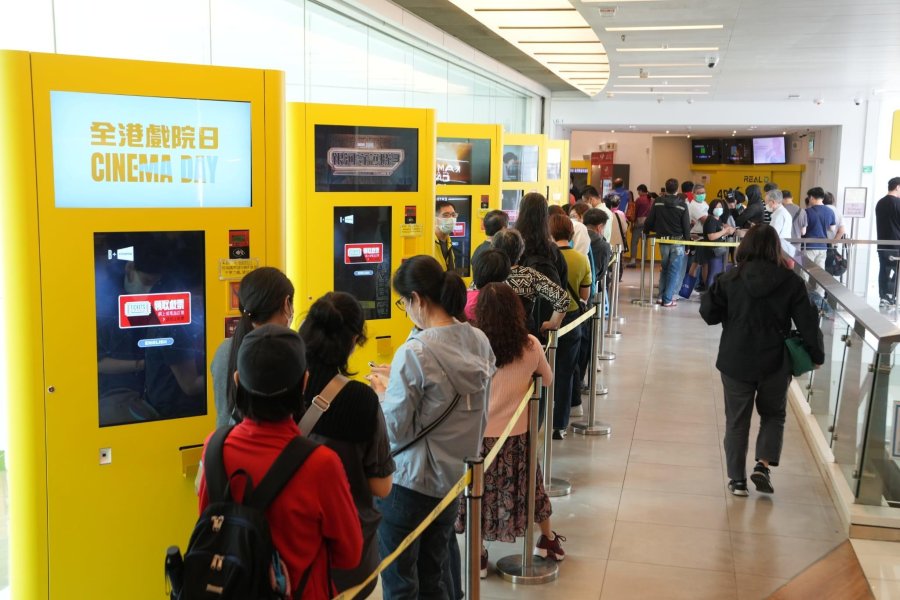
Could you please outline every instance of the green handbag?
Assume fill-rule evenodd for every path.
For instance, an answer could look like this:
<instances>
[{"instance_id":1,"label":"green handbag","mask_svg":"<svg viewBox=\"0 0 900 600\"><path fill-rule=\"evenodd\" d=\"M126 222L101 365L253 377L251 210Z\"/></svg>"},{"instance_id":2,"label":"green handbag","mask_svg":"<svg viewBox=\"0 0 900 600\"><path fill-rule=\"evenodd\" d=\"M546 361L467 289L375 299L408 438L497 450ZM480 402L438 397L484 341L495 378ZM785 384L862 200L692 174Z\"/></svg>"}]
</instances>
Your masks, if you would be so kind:
<instances>
[{"instance_id":1,"label":"green handbag","mask_svg":"<svg viewBox=\"0 0 900 600\"><path fill-rule=\"evenodd\" d=\"M792 366L792 371L794 376L800 376L814 369L814 364L804 344L802 339L797 331L790 331L784 340L785 346L789 354Z\"/></svg>"}]
</instances>

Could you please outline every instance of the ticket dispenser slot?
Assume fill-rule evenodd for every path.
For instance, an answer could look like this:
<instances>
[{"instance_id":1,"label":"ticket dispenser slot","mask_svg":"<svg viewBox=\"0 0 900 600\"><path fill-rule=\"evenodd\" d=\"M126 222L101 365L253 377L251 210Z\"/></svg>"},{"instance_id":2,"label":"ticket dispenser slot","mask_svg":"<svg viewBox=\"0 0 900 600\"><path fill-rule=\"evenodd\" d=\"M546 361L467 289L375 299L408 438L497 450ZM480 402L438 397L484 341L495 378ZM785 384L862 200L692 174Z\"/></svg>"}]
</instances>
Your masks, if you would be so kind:
<instances>
[{"instance_id":1,"label":"ticket dispenser slot","mask_svg":"<svg viewBox=\"0 0 900 600\"><path fill-rule=\"evenodd\" d=\"M284 265L280 152L283 130L283 75L278 72L0 51L0 76L16 83L1 86L0 127L10 134L0 139L0 155L32 166L3 172L4 218L15 239L5 240L7 302L17 305L21 324L8 330L10 346L23 349L10 357L11 386L20 401L10 416L10 480L12 598L158 598L166 546L186 543L198 514L193 482L205 438L214 429L214 407L209 364L231 314L228 284L253 264ZM237 248L247 253L253 253L242 262L232 258Z\"/></svg>"},{"instance_id":2,"label":"ticket dispenser slot","mask_svg":"<svg viewBox=\"0 0 900 600\"><path fill-rule=\"evenodd\" d=\"M429 251L433 226L435 130L434 110L309 104L287 104L287 273L298 290L300 316L315 300L331 290L354 294L366 314L368 343L351 356L350 370L362 376L369 372L368 362L389 363L395 350L406 338L413 324L395 304L397 297L391 289L391 278L403 259Z\"/></svg>"},{"instance_id":3,"label":"ticket dispenser slot","mask_svg":"<svg viewBox=\"0 0 900 600\"><path fill-rule=\"evenodd\" d=\"M500 196L501 162L499 154L502 143L502 127L498 125L439 123L437 127L435 174L437 200L446 200L453 204L458 214L456 226L450 238L456 258L457 272L469 282L472 275L470 260L472 253L486 238L482 223L487 211L500 208Z\"/></svg>"}]
</instances>

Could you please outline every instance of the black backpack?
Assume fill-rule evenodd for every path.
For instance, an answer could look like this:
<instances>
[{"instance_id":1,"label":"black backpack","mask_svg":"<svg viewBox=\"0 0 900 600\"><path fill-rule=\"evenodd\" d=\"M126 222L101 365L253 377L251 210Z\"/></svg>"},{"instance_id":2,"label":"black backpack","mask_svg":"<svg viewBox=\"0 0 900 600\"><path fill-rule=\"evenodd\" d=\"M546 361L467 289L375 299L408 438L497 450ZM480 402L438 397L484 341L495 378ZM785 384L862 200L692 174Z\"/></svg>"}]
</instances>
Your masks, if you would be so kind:
<instances>
[{"instance_id":1,"label":"black backpack","mask_svg":"<svg viewBox=\"0 0 900 600\"><path fill-rule=\"evenodd\" d=\"M554 246L552 259L542 255L534 254L523 257L520 264L525 267L530 267L541 273L558 285L564 287L563 281L567 281L567 267L560 251ZM538 338L541 343L545 344L547 340L546 333L540 331L541 325L552 316L554 308L539 296L533 300L531 306L525 305L526 319L526 326L531 334Z\"/></svg>"},{"instance_id":2,"label":"black backpack","mask_svg":"<svg viewBox=\"0 0 900 600\"><path fill-rule=\"evenodd\" d=\"M284 565L274 547L265 513L266 509L319 444L298 435L287 445L255 489L250 475L240 468L229 476L225 470L223 456L224 441L233 427L222 427L214 433L207 447L204 466L209 502L196 524L184 556L182 581L172 580L172 600L270 600L290 598L292 593L285 581ZM241 475L247 480L242 503L234 501L231 495L231 479ZM312 564L303 575L295 598L300 597L307 582Z\"/></svg>"}]
</instances>

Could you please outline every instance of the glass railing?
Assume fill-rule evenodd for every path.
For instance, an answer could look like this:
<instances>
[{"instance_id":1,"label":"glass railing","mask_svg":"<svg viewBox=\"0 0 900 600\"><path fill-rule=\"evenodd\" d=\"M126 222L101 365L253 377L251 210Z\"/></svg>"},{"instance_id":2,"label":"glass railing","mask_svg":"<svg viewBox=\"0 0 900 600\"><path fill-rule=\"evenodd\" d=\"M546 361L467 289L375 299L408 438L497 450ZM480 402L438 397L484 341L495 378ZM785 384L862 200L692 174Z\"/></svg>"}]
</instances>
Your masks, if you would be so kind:
<instances>
[{"instance_id":1,"label":"glass railing","mask_svg":"<svg viewBox=\"0 0 900 600\"><path fill-rule=\"evenodd\" d=\"M878 306L877 281L874 306L867 294L857 293L801 254L795 257L797 270L818 286L818 296L824 300L820 314L827 358L822 367L798 379L809 403L809 407L858 503L879 506L900 506L900 439L895 439L895 414L900 404L900 369L894 370L894 354L900 351L900 330L892 313Z\"/></svg>"}]
</instances>

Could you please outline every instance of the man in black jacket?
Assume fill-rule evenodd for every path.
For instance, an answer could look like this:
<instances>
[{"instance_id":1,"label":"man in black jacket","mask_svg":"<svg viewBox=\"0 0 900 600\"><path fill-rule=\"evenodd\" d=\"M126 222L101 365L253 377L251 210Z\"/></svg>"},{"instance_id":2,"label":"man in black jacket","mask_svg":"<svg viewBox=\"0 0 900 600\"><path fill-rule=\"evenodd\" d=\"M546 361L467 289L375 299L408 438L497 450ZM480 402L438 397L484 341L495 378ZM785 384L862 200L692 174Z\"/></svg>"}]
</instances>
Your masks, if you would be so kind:
<instances>
[{"instance_id":1,"label":"man in black jacket","mask_svg":"<svg viewBox=\"0 0 900 600\"><path fill-rule=\"evenodd\" d=\"M675 195L678 189L678 180L671 178L665 182L666 194L659 197L652 206L644 226L644 231L654 231L658 239L690 240L690 220L687 206L684 200ZM675 307L674 293L681 287L680 276L685 255L685 245L665 243L659 245L661 258L661 271L659 283L660 301L663 307Z\"/></svg>"},{"instance_id":2,"label":"man in black jacket","mask_svg":"<svg viewBox=\"0 0 900 600\"><path fill-rule=\"evenodd\" d=\"M752 184L746 188L747 207L734 218L737 227L745 229L763 223L765 210L761 189L758 185Z\"/></svg>"},{"instance_id":3,"label":"man in black jacket","mask_svg":"<svg viewBox=\"0 0 900 600\"><path fill-rule=\"evenodd\" d=\"M877 202L875 210L877 237L880 240L900 241L900 177L894 177L888 181L888 194ZM881 306L894 306L898 300L894 296L896 289L898 263L896 259L900 258L900 247L879 245L877 252L880 264L879 279L879 293Z\"/></svg>"}]
</instances>

